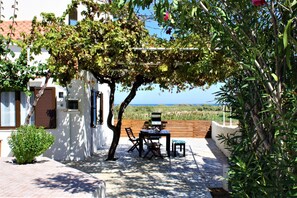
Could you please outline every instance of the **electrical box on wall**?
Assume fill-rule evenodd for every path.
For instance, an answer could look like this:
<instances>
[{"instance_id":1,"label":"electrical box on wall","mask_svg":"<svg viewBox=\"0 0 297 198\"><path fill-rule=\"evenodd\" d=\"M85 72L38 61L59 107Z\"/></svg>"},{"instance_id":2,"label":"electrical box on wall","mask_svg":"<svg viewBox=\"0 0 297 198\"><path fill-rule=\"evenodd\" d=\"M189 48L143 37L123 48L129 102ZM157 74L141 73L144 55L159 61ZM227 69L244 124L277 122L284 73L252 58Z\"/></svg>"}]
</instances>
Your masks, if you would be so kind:
<instances>
[{"instance_id":1,"label":"electrical box on wall","mask_svg":"<svg viewBox=\"0 0 297 198\"><path fill-rule=\"evenodd\" d=\"M67 109L70 110L77 110L78 112L78 99L72 98L68 98L67 101Z\"/></svg>"},{"instance_id":2,"label":"electrical box on wall","mask_svg":"<svg viewBox=\"0 0 297 198\"><path fill-rule=\"evenodd\" d=\"M57 109L66 109L66 99L65 101L66 92L60 91L59 91L57 95Z\"/></svg>"}]
</instances>

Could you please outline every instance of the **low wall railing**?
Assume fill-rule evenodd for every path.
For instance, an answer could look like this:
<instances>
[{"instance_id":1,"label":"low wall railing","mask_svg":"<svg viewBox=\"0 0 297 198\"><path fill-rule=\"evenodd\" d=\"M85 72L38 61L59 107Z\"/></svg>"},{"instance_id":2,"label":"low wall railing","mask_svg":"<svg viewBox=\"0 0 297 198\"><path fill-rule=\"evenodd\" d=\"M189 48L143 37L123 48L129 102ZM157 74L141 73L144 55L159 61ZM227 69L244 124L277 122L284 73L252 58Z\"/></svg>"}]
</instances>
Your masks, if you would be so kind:
<instances>
[{"instance_id":1,"label":"low wall railing","mask_svg":"<svg viewBox=\"0 0 297 198\"><path fill-rule=\"evenodd\" d=\"M220 140L218 138L219 135L223 135L226 136L229 134L233 134L238 132L239 131L239 127L236 125L230 126L222 125L214 121L213 120L211 126L212 130L211 135L212 139L213 139L220 150L228 157L230 156L230 151L227 149L227 145Z\"/></svg>"},{"instance_id":2,"label":"low wall railing","mask_svg":"<svg viewBox=\"0 0 297 198\"><path fill-rule=\"evenodd\" d=\"M170 130L171 136L172 137L184 137L207 138L211 138L211 121L199 120L167 120L166 126L165 129ZM131 127L133 131L137 136L141 129L145 127L145 120L123 120L122 124L121 133L121 137L127 137L125 130L125 128L130 127Z\"/></svg>"}]
</instances>

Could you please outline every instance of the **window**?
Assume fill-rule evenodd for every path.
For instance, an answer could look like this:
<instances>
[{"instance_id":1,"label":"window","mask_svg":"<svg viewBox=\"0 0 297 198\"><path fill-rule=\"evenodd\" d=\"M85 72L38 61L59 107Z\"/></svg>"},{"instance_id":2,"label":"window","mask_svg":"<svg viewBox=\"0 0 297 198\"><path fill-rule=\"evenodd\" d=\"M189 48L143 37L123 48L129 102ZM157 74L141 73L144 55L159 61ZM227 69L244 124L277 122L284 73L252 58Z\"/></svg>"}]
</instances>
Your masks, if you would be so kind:
<instances>
[{"instance_id":1,"label":"window","mask_svg":"<svg viewBox=\"0 0 297 198\"><path fill-rule=\"evenodd\" d=\"M103 103L103 95L102 91L99 95L100 99L100 103L99 116L99 124L102 125L103 123L103 106L104 108Z\"/></svg>"},{"instance_id":2,"label":"window","mask_svg":"<svg viewBox=\"0 0 297 198\"><path fill-rule=\"evenodd\" d=\"M1 126L4 127L12 127L16 126L16 93L14 92L1 92Z\"/></svg>"},{"instance_id":3,"label":"window","mask_svg":"<svg viewBox=\"0 0 297 198\"><path fill-rule=\"evenodd\" d=\"M98 91L92 90L91 91L91 127L95 128L99 122L100 125L104 124L103 123L103 93ZM99 101L96 99L100 98L100 100Z\"/></svg>"},{"instance_id":4,"label":"window","mask_svg":"<svg viewBox=\"0 0 297 198\"><path fill-rule=\"evenodd\" d=\"M1 99L0 114L1 123L0 121L0 127L9 128L14 128L20 126L20 125L25 123L25 119L30 108L30 102L33 98L33 96L31 97L27 97L25 93L16 91L16 92L13 91L9 92L0 92L1 96L0 101ZM34 119L32 118L30 123L34 123Z\"/></svg>"},{"instance_id":5,"label":"window","mask_svg":"<svg viewBox=\"0 0 297 198\"><path fill-rule=\"evenodd\" d=\"M92 89L91 92L91 127L95 128L97 125L97 101L98 91L96 91Z\"/></svg>"},{"instance_id":6,"label":"window","mask_svg":"<svg viewBox=\"0 0 297 198\"><path fill-rule=\"evenodd\" d=\"M78 99L70 98L68 98L67 101L67 108L70 110L78 110Z\"/></svg>"},{"instance_id":7,"label":"window","mask_svg":"<svg viewBox=\"0 0 297 198\"><path fill-rule=\"evenodd\" d=\"M0 128L9 129L18 127L24 124L27 115L29 111L34 100L34 96L39 92L40 88L36 88L33 93L31 97L28 97L25 93L17 91L4 92L0 92L0 98L1 102L0 109ZM46 128L56 128L56 107L55 92L55 88L46 88L43 96L39 100L35 109L35 113L30 120L30 124L34 124L37 126L42 126Z\"/></svg>"},{"instance_id":8,"label":"window","mask_svg":"<svg viewBox=\"0 0 297 198\"><path fill-rule=\"evenodd\" d=\"M74 8L70 11L68 24L71 25L75 26L77 24L78 16L77 17L78 13L77 15L77 10L78 9Z\"/></svg>"}]
</instances>

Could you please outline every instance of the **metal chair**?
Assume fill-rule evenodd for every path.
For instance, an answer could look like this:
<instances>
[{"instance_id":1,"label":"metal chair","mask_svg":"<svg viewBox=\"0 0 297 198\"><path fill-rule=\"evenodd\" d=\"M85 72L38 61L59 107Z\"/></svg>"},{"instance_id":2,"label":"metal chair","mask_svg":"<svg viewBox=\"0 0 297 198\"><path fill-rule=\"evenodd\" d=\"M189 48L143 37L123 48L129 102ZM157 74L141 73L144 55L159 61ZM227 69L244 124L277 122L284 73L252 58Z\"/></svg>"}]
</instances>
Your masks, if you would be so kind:
<instances>
[{"instance_id":1,"label":"metal chair","mask_svg":"<svg viewBox=\"0 0 297 198\"><path fill-rule=\"evenodd\" d=\"M133 145L127 152L133 151L135 148L139 151L139 147L138 149L139 143L139 138L136 138L133 133L132 129L129 127L130 128L125 128L127 135L129 139L132 143Z\"/></svg>"}]
</instances>

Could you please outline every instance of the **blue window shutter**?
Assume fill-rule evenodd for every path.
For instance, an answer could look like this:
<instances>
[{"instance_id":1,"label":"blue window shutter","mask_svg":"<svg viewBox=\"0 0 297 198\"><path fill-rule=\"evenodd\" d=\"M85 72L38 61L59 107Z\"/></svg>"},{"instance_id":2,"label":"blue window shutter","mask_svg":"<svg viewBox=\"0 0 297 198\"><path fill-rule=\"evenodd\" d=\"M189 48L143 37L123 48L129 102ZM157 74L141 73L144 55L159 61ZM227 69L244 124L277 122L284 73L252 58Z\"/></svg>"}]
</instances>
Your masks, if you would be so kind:
<instances>
[{"instance_id":1,"label":"blue window shutter","mask_svg":"<svg viewBox=\"0 0 297 198\"><path fill-rule=\"evenodd\" d=\"M96 91L92 89L91 92L91 127L95 128L97 125L97 91Z\"/></svg>"}]
</instances>

